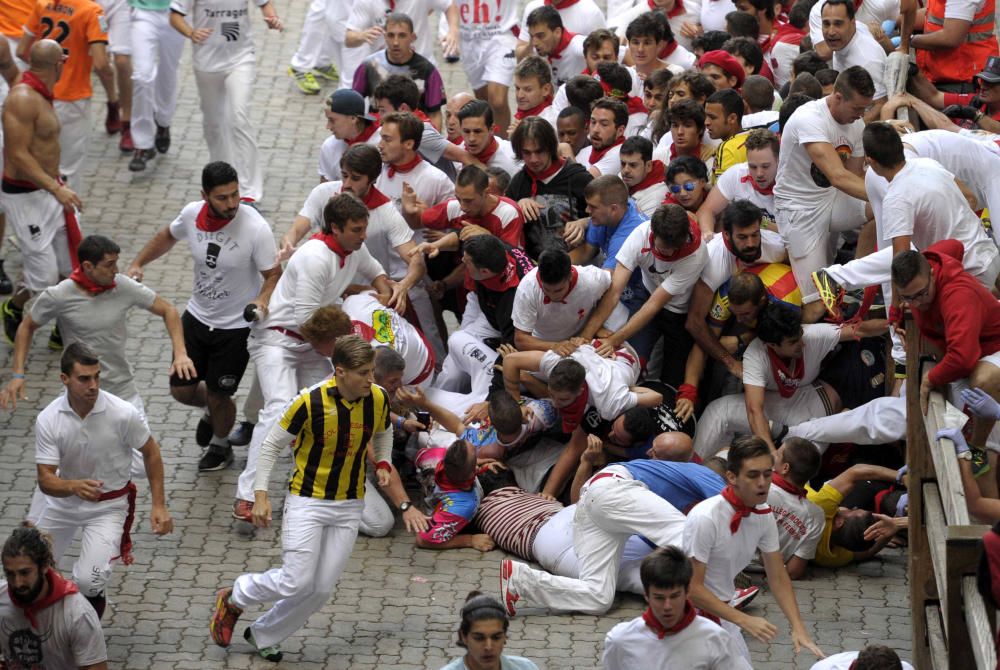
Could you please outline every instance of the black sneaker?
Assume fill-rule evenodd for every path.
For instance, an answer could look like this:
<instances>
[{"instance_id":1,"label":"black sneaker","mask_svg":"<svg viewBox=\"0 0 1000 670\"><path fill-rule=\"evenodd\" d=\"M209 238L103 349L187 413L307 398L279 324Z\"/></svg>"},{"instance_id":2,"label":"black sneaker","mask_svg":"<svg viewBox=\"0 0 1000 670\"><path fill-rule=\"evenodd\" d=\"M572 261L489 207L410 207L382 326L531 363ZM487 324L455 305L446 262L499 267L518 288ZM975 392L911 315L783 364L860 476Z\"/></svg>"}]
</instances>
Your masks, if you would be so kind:
<instances>
[{"instance_id":1,"label":"black sneaker","mask_svg":"<svg viewBox=\"0 0 1000 670\"><path fill-rule=\"evenodd\" d=\"M229 466L233 461L233 452L231 447L211 444L198 462L198 470L202 472L223 470Z\"/></svg>"},{"instance_id":2,"label":"black sneaker","mask_svg":"<svg viewBox=\"0 0 1000 670\"><path fill-rule=\"evenodd\" d=\"M5 295L10 295L13 291L13 286L12 282L4 270L4 260L0 258L0 294Z\"/></svg>"},{"instance_id":3,"label":"black sneaker","mask_svg":"<svg viewBox=\"0 0 1000 670\"><path fill-rule=\"evenodd\" d=\"M209 445L213 435L213 429L208 417L208 415L204 414L200 417L196 430L196 443L201 447L205 447Z\"/></svg>"},{"instance_id":4,"label":"black sneaker","mask_svg":"<svg viewBox=\"0 0 1000 670\"><path fill-rule=\"evenodd\" d=\"M48 348L53 351L61 351L64 347L63 340L57 325L52 327L48 343Z\"/></svg>"},{"instance_id":5,"label":"black sneaker","mask_svg":"<svg viewBox=\"0 0 1000 670\"><path fill-rule=\"evenodd\" d=\"M244 421L238 424L231 432L228 438L230 445L235 446L245 446L251 441L255 424Z\"/></svg>"},{"instance_id":6,"label":"black sneaker","mask_svg":"<svg viewBox=\"0 0 1000 670\"><path fill-rule=\"evenodd\" d=\"M156 149L159 153L164 154L168 152L171 142L170 128L157 125L157 128L154 143Z\"/></svg>"},{"instance_id":7,"label":"black sneaker","mask_svg":"<svg viewBox=\"0 0 1000 670\"><path fill-rule=\"evenodd\" d=\"M156 149L136 149L134 152L133 157L130 161L128 167L131 172L140 172L145 170L148 162L157 156Z\"/></svg>"},{"instance_id":8,"label":"black sneaker","mask_svg":"<svg viewBox=\"0 0 1000 670\"><path fill-rule=\"evenodd\" d=\"M267 647L259 647L256 642L253 635L252 630L248 627L244 633L244 638L258 653L265 660L277 663L282 660L283 654L277 644Z\"/></svg>"},{"instance_id":9,"label":"black sneaker","mask_svg":"<svg viewBox=\"0 0 1000 670\"><path fill-rule=\"evenodd\" d=\"M11 299L7 299L0 307L0 314L2 314L4 335L8 342L13 346L17 330L23 318L23 309L16 307L11 303Z\"/></svg>"}]
</instances>

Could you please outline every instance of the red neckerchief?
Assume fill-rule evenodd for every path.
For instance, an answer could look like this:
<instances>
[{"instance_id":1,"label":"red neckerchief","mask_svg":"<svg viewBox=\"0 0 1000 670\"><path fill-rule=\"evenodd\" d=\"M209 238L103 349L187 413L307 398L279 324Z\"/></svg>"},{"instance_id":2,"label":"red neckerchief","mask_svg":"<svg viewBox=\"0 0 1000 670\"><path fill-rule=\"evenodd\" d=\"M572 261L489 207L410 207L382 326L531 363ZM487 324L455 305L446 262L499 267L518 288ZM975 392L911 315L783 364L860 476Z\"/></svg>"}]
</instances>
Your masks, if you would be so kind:
<instances>
[{"instance_id":1,"label":"red neckerchief","mask_svg":"<svg viewBox=\"0 0 1000 670\"><path fill-rule=\"evenodd\" d=\"M773 43L781 42L796 45L800 44L807 31L803 29L799 29L789 23L783 23L777 26L777 29L772 39Z\"/></svg>"},{"instance_id":2,"label":"red neckerchief","mask_svg":"<svg viewBox=\"0 0 1000 670\"><path fill-rule=\"evenodd\" d=\"M688 213L689 221L689 241L677 249L670 255L663 254L656 249L654 242L654 235L651 229L649 236L649 248L641 248L641 253L651 252L654 258L666 262L676 262L690 255L695 252L701 243L701 232L696 220Z\"/></svg>"},{"instance_id":3,"label":"red neckerchief","mask_svg":"<svg viewBox=\"0 0 1000 670\"><path fill-rule=\"evenodd\" d=\"M692 623L697 615L697 611L689 599L685 603L684 613L680 620L671 628L665 628L652 612L651 608L647 607L642 616L644 623L656 634L658 639L662 640L667 635L673 635L682 631Z\"/></svg>"},{"instance_id":4,"label":"red neckerchief","mask_svg":"<svg viewBox=\"0 0 1000 670\"><path fill-rule=\"evenodd\" d=\"M559 42L547 58L550 63L555 59L560 59L563 51L567 48L571 41L577 34L573 33L564 28Z\"/></svg>"},{"instance_id":5,"label":"red neckerchief","mask_svg":"<svg viewBox=\"0 0 1000 670\"><path fill-rule=\"evenodd\" d=\"M657 184L664 183L665 175L665 166L660 160L653 160L650 171L642 181L634 186L629 188L630 195L643 190Z\"/></svg>"},{"instance_id":6,"label":"red neckerchief","mask_svg":"<svg viewBox=\"0 0 1000 670\"><path fill-rule=\"evenodd\" d=\"M881 513L881 505L887 495L895 491L895 485L892 485L887 488L877 493L874 498L873 504L875 513ZM894 511L890 511L889 516L894 516Z\"/></svg>"},{"instance_id":7,"label":"red neckerchief","mask_svg":"<svg viewBox=\"0 0 1000 670\"><path fill-rule=\"evenodd\" d=\"M460 135L456 138L448 138L448 141L457 146L461 146L464 142L464 139L462 135Z\"/></svg>"},{"instance_id":8,"label":"red neckerchief","mask_svg":"<svg viewBox=\"0 0 1000 670\"><path fill-rule=\"evenodd\" d=\"M566 304L566 299L572 291L578 280L578 272L575 266L571 266L571 275L569 289L563 299L555 302L562 304ZM543 304L549 304L553 301L543 292ZM542 282L539 274L536 272L536 279L538 283L541 287Z\"/></svg>"},{"instance_id":9,"label":"red neckerchief","mask_svg":"<svg viewBox=\"0 0 1000 670\"><path fill-rule=\"evenodd\" d=\"M545 109L550 106L553 101L553 96L547 96L540 104L527 110L522 110L518 109L515 114L515 118L518 120L522 120L529 116L536 116Z\"/></svg>"},{"instance_id":10,"label":"red neckerchief","mask_svg":"<svg viewBox=\"0 0 1000 670\"><path fill-rule=\"evenodd\" d=\"M668 190L661 204L662 205L673 204L684 207L676 198L672 192Z\"/></svg>"},{"instance_id":11,"label":"red neckerchief","mask_svg":"<svg viewBox=\"0 0 1000 670\"><path fill-rule=\"evenodd\" d=\"M313 235L310 239L316 239L324 242L329 249L339 257L339 267L343 268L347 258L353 252L344 250L339 243L339 242L333 234L318 233Z\"/></svg>"},{"instance_id":12,"label":"red neckerchief","mask_svg":"<svg viewBox=\"0 0 1000 670\"><path fill-rule=\"evenodd\" d=\"M66 597L78 592L78 588L75 583L62 577L54 568L47 568L44 578L48 581L49 590L45 597L32 603L23 603L17 599L11 590L8 582L8 595L12 604L23 612L33 628L37 629L38 624L35 615L40 611L56 603Z\"/></svg>"},{"instance_id":13,"label":"red neckerchief","mask_svg":"<svg viewBox=\"0 0 1000 670\"><path fill-rule=\"evenodd\" d=\"M380 127L379 122L373 122L368 125L366 129L353 139L344 140L348 146L353 146L357 144L363 143L368 141Z\"/></svg>"},{"instance_id":14,"label":"red neckerchief","mask_svg":"<svg viewBox=\"0 0 1000 670\"><path fill-rule=\"evenodd\" d=\"M553 6L555 9L560 10L565 9L576 4L580 0L564 0L561 2L558 0L543 0L543 4L546 6Z\"/></svg>"},{"instance_id":15,"label":"red neckerchief","mask_svg":"<svg viewBox=\"0 0 1000 670\"><path fill-rule=\"evenodd\" d=\"M390 13L395 11L395 7L396 5L395 0L387 0L387 1L389 8Z\"/></svg>"},{"instance_id":16,"label":"red neckerchief","mask_svg":"<svg viewBox=\"0 0 1000 670\"><path fill-rule=\"evenodd\" d=\"M680 155L686 155L695 157L700 159L702 148L701 142L697 145L691 153L680 154L677 148L676 141L670 145L670 150L669 157L671 162Z\"/></svg>"},{"instance_id":17,"label":"red neckerchief","mask_svg":"<svg viewBox=\"0 0 1000 670\"><path fill-rule=\"evenodd\" d=\"M438 487L443 491L467 491L471 490L475 483L476 477L475 472L465 480L454 482L450 480L444 471L444 458L435 465L434 479Z\"/></svg>"},{"instance_id":18,"label":"red neckerchief","mask_svg":"<svg viewBox=\"0 0 1000 670\"><path fill-rule=\"evenodd\" d=\"M795 496L800 499L804 499L806 496L806 491L804 487L800 487L789 481L776 472L772 472L772 483L776 485L779 488Z\"/></svg>"},{"instance_id":19,"label":"red neckerchief","mask_svg":"<svg viewBox=\"0 0 1000 670\"><path fill-rule=\"evenodd\" d=\"M483 151L478 154L473 155L484 165L488 163L499 149L499 142L494 135L490 143Z\"/></svg>"},{"instance_id":20,"label":"red neckerchief","mask_svg":"<svg viewBox=\"0 0 1000 670\"><path fill-rule=\"evenodd\" d=\"M396 165L390 164L388 168L388 177L392 179L397 172L405 174L413 170L417 165L423 161L421 154L416 154L413 160L403 164Z\"/></svg>"},{"instance_id":21,"label":"red neckerchief","mask_svg":"<svg viewBox=\"0 0 1000 670\"><path fill-rule=\"evenodd\" d=\"M676 0L675 4L673 9L666 13L667 18L673 18L685 11L683 0ZM654 0L646 0L650 11L659 11L661 8L655 5Z\"/></svg>"},{"instance_id":22,"label":"red neckerchief","mask_svg":"<svg viewBox=\"0 0 1000 670\"><path fill-rule=\"evenodd\" d=\"M588 159L589 165L594 165L602 159L610 150L623 144L624 140L624 136L619 138L615 143L600 150L596 150L592 148L592 151Z\"/></svg>"},{"instance_id":23,"label":"red neckerchief","mask_svg":"<svg viewBox=\"0 0 1000 670\"><path fill-rule=\"evenodd\" d=\"M753 189L760 194L769 196L773 195L773 191L774 183L772 182L771 186L764 189L758 186L756 182L749 173L740 179L741 182L746 183L750 183Z\"/></svg>"},{"instance_id":24,"label":"red neckerchief","mask_svg":"<svg viewBox=\"0 0 1000 670\"><path fill-rule=\"evenodd\" d=\"M506 254L507 264L503 272L484 280L473 280L466 270L465 277L465 286L467 290L474 290L477 283L481 285L490 291L501 292L517 287L520 281L517 271L516 263L509 254Z\"/></svg>"},{"instance_id":25,"label":"red neckerchief","mask_svg":"<svg viewBox=\"0 0 1000 670\"><path fill-rule=\"evenodd\" d=\"M21 83L26 85L42 95L45 100L52 104L54 99L53 94L44 82L36 75L30 71L24 71L22 75Z\"/></svg>"},{"instance_id":26,"label":"red neckerchief","mask_svg":"<svg viewBox=\"0 0 1000 670\"><path fill-rule=\"evenodd\" d=\"M667 58L676 50L679 45L676 40L674 40L668 44L660 51L658 55L658 59L663 60Z\"/></svg>"},{"instance_id":27,"label":"red neckerchief","mask_svg":"<svg viewBox=\"0 0 1000 670\"><path fill-rule=\"evenodd\" d=\"M569 405L558 410L562 419L562 429L564 433L570 433L581 424L585 412L588 406L589 396L589 386L584 382L581 392L573 402Z\"/></svg>"},{"instance_id":28,"label":"red neckerchief","mask_svg":"<svg viewBox=\"0 0 1000 670\"><path fill-rule=\"evenodd\" d=\"M208 232L216 232L232 221L231 219L216 216L207 203L204 203L196 218L196 228L201 231Z\"/></svg>"},{"instance_id":29,"label":"red neckerchief","mask_svg":"<svg viewBox=\"0 0 1000 670\"><path fill-rule=\"evenodd\" d=\"M561 158L552 162L548 168L537 174L525 167L525 171L532 181L531 186L531 196L534 197L537 195L538 183L543 182L555 175L558 171L562 169L566 160Z\"/></svg>"},{"instance_id":30,"label":"red neckerchief","mask_svg":"<svg viewBox=\"0 0 1000 670\"><path fill-rule=\"evenodd\" d=\"M97 295L113 289L117 286L114 281L109 285L101 285L85 275L81 267L77 267L70 275L69 278L74 281L77 285L88 293L93 295Z\"/></svg>"},{"instance_id":31,"label":"red neckerchief","mask_svg":"<svg viewBox=\"0 0 1000 670\"><path fill-rule=\"evenodd\" d=\"M762 508L748 506L740 499L731 485L727 485L723 490L721 495L735 510L730 522L730 530L733 535L738 531L743 519L748 517L752 514L768 514L772 512L770 506Z\"/></svg>"},{"instance_id":32,"label":"red neckerchief","mask_svg":"<svg viewBox=\"0 0 1000 670\"><path fill-rule=\"evenodd\" d=\"M385 204L391 202L389 198L386 196L374 186L370 186L362 201L370 211L372 211Z\"/></svg>"},{"instance_id":33,"label":"red neckerchief","mask_svg":"<svg viewBox=\"0 0 1000 670\"><path fill-rule=\"evenodd\" d=\"M422 110L418 109L416 110L411 110L411 113L415 115L418 119L427 124L430 120Z\"/></svg>"},{"instance_id":34,"label":"red neckerchief","mask_svg":"<svg viewBox=\"0 0 1000 670\"><path fill-rule=\"evenodd\" d=\"M794 370L789 369L789 365L784 362L774 351L772 347L765 346L771 365L771 370L779 393L782 398L788 398L792 397L799 387L799 385L804 376L804 365L802 359L793 359L791 365L794 366Z\"/></svg>"}]
</instances>

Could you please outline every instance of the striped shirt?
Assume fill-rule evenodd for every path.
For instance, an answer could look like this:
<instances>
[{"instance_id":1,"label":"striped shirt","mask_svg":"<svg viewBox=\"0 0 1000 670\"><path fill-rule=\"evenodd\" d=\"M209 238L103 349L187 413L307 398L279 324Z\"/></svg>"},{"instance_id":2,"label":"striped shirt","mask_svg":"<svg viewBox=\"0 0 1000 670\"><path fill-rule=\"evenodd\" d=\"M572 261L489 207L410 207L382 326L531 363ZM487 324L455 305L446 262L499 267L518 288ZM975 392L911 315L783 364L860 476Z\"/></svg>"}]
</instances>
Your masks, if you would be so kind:
<instances>
[{"instance_id":1,"label":"striped shirt","mask_svg":"<svg viewBox=\"0 0 1000 670\"><path fill-rule=\"evenodd\" d=\"M377 385L372 385L370 394L351 402L344 400L336 386L336 378L331 378L303 390L291 403L280 420L281 428L296 436L293 448L294 471L289 484L289 491L298 496L332 500L363 499L365 490L365 471L366 449L374 433L389 429L389 403L386 391Z\"/></svg>"},{"instance_id":2,"label":"striped shirt","mask_svg":"<svg viewBox=\"0 0 1000 670\"><path fill-rule=\"evenodd\" d=\"M557 513L563 509L562 504L525 491L516 487L504 487L493 492L483 498L474 520L481 530L492 538L499 548L529 561L534 561L533 544L540 529Z\"/></svg>"}]
</instances>

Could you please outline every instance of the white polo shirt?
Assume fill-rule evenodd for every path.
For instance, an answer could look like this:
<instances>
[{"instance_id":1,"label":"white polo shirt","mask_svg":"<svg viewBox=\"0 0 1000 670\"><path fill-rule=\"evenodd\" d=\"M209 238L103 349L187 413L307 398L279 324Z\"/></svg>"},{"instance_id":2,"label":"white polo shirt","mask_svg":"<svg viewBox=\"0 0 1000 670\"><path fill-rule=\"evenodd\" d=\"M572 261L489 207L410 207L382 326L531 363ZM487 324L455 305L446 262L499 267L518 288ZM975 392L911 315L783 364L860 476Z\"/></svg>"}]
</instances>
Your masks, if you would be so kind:
<instances>
[{"instance_id":1,"label":"white polo shirt","mask_svg":"<svg viewBox=\"0 0 1000 670\"><path fill-rule=\"evenodd\" d=\"M719 599L727 603L732 596L735 576L748 565L758 550L765 553L777 552L780 548L776 523L773 514L752 514L742 519L739 529L735 534L731 532L730 525L735 509L721 494L698 503L688 514L684 529L684 550L689 557L706 565L705 586Z\"/></svg>"},{"instance_id":2,"label":"white polo shirt","mask_svg":"<svg viewBox=\"0 0 1000 670\"><path fill-rule=\"evenodd\" d=\"M561 301L547 302L539 281L537 267L532 269L523 277L516 290L512 313L514 327L544 341L562 341L576 335L590 314L611 285L611 274L598 266L571 266L577 277L570 291ZM619 302L613 312L604 325L611 330L616 330L624 325L628 317L627 309Z\"/></svg>"},{"instance_id":3,"label":"white polo shirt","mask_svg":"<svg viewBox=\"0 0 1000 670\"><path fill-rule=\"evenodd\" d=\"M806 560L813 560L818 543L822 535L825 523L824 511L818 506L804 497L800 498L772 483L768 495L768 502L777 524L782 560L787 563L793 556Z\"/></svg>"},{"instance_id":4,"label":"white polo shirt","mask_svg":"<svg viewBox=\"0 0 1000 670\"><path fill-rule=\"evenodd\" d=\"M363 201L369 209L369 216L365 242L365 246L374 258L381 264L391 279L400 281L408 272L408 265L397 252L396 248L413 240L414 234L391 201L372 186ZM323 225L323 211L330 198L343 192L343 183L339 181L329 181L314 187L298 213L299 216L309 219L311 232L319 232Z\"/></svg>"},{"instance_id":5,"label":"white polo shirt","mask_svg":"<svg viewBox=\"0 0 1000 670\"><path fill-rule=\"evenodd\" d=\"M327 181L335 181L342 179L340 164L343 155L351 145L346 141L331 135L321 144L318 167L318 174ZM377 148L380 141L380 129L376 129L363 143L370 145Z\"/></svg>"},{"instance_id":6,"label":"white polo shirt","mask_svg":"<svg viewBox=\"0 0 1000 670\"><path fill-rule=\"evenodd\" d=\"M381 346L390 347L401 355L406 363L403 375L403 384L410 384L422 374L428 361L430 355L423 339L417 329L395 311L385 306L375 298L372 292L364 292L345 298L342 308L354 324L355 332L376 347Z\"/></svg>"},{"instance_id":7,"label":"white polo shirt","mask_svg":"<svg viewBox=\"0 0 1000 670\"><path fill-rule=\"evenodd\" d=\"M631 272L640 270L644 287L652 294L658 288L662 288L672 297L663 309L679 314L686 313L688 304L693 287L700 277L708 258L707 245L701 241L693 252L675 261L667 261L656 258L653 254L651 222L646 221L633 229L616 255L616 262Z\"/></svg>"},{"instance_id":8,"label":"white polo shirt","mask_svg":"<svg viewBox=\"0 0 1000 670\"><path fill-rule=\"evenodd\" d=\"M392 201L397 210L402 212L402 202L403 182L408 183L414 190L418 198L429 206L436 205L454 196L454 185L445 173L425 160L421 160L410 170L406 172L395 170L390 177L390 165L385 164L381 174L375 184L376 188Z\"/></svg>"},{"instance_id":9,"label":"white polo shirt","mask_svg":"<svg viewBox=\"0 0 1000 670\"><path fill-rule=\"evenodd\" d=\"M735 647L733 636L716 623L702 616L696 616L692 622L678 633L666 635L663 639L659 639L657 633L646 624L643 617L639 616L629 621L617 624L606 634L603 657L603 669L608 670L623 670L631 668L642 668L650 670L751 670L749 663Z\"/></svg>"},{"instance_id":10,"label":"white polo shirt","mask_svg":"<svg viewBox=\"0 0 1000 670\"><path fill-rule=\"evenodd\" d=\"M840 343L841 327L830 324L805 324L803 328L803 355L796 365L804 365L803 374L798 383L799 390L808 387L818 376L822 360ZM767 352L766 345L758 337L751 342L744 354L743 363L743 384L762 387L769 391L777 391L778 387Z\"/></svg>"},{"instance_id":11,"label":"white polo shirt","mask_svg":"<svg viewBox=\"0 0 1000 670\"><path fill-rule=\"evenodd\" d=\"M104 391L99 391L98 397L92 410L82 420L71 407L65 392L39 413L36 420L36 463L57 466L60 478L68 480L89 479L102 481L102 491L111 492L122 488L131 480L132 450L142 448L150 438L150 432L138 409L128 402ZM48 504L66 508L76 508L82 501L74 496L63 498L49 497Z\"/></svg>"},{"instance_id":12,"label":"white polo shirt","mask_svg":"<svg viewBox=\"0 0 1000 670\"><path fill-rule=\"evenodd\" d=\"M637 383L641 369L638 359L634 352L620 350L611 358L605 358L599 355L591 345L583 345L575 350L570 357L582 364L586 370L586 382L589 392L588 404L597 410L602 419L610 421L638 404L638 395L629 388ZM555 365L564 358L552 351L543 354L538 371L547 379Z\"/></svg>"}]
</instances>

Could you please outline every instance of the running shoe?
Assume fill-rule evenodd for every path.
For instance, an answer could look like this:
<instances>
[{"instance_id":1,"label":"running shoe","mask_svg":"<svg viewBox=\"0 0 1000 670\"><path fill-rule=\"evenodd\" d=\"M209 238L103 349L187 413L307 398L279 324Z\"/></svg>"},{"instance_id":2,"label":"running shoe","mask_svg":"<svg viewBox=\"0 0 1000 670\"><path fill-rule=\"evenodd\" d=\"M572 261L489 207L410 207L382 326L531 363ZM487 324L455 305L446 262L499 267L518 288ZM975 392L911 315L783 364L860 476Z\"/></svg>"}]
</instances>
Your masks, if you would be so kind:
<instances>
[{"instance_id":1,"label":"running shoe","mask_svg":"<svg viewBox=\"0 0 1000 670\"><path fill-rule=\"evenodd\" d=\"M12 304L11 299L7 299L0 307L0 314L2 314L3 322L4 335L9 344L13 346L17 330L23 318L23 309L17 307Z\"/></svg>"},{"instance_id":2,"label":"running shoe","mask_svg":"<svg viewBox=\"0 0 1000 670\"><path fill-rule=\"evenodd\" d=\"M841 320L843 316L841 308L841 301L845 292L843 287L824 270L821 269L811 274L812 279L818 291L820 298L831 317L835 320Z\"/></svg>"},{"instance_id":3,"label":"running shoe","mask_svg":"<svg viewBox=\"0 0 1000 670\"><path fill-rule=\"evenodd\" d=\"M335 65L331 63L327 66L314 68L311 70L312 74L317 75L331 82L338 82L340 79L340 75Z\"/></svg>"},{"instance_id":4,"label":"running shoe","mask_svg":"<svg viewBox=\"0 0 1000 670\"><path fill-rule=\"evenodd\" d=\"M232 588L222 588L217 593L216 606L210 624L210 635L214 642L221 647L226 647L230 645L233 632L236 623L243 610L231 603Z\"/></svg>"},{"instance_id":5,"label":"running shoe","mask_svg":"<svg viewBox=\"0 0 1000 670\"><path fill-rule=\"evenodd\" d=\"M219 471L227 468L233 461L233 451L231 446L226 446L210 444L205 452L200 459L198 465L199 472Z\"/></svg>"},{"instance_id":6,"label":"running shoe","mask_svg":"<svg viewBox=\"0 0 1000 670\"><path fill-rule=\"evenodd\" d=\"M10 295L13 291L13 286L12 282L4 270L4 259L0 259L0 294L5 295Z\"/></svg>"},{"instance_id":7,"label":"running shoe","mask_svg":"<svg viewBox=\"0 0 1000 670\"><path fill-rule=\"evenodd\" d=\"M516 612L515 608L515 604L520 597L511 591L509 582L513 573L513 562L509 559L505 559L501 561L500 572L500 586L501 600L503 603L506 611L509 616L515 616Z\"/></svg>"},{"instance_id":8,"label":"running shoe","mask_svg":"<svg viewBox=\"0 0 1000 670\"><path fill-rule=\"evenodd\" d=\"M304 94L311 95L315 95L319 93L321 89L312 72L307 71L297 70L289 66L287 71L290 77L292 77L298 87Z\"/></svg>"},{"instance_id":9,"label":"running shoe","mask_svg":"<svg viewBox=\"0 0 1000 670\"><path fill-rule=\"evenodd\" d=\"M119 149L121 153L126 154L131 153L135 151L135 147L130 128L130 122L122 122L121 137L119 143Z\"/></svg>"},{"instance_id":10,"label":"running shoe","mask_svg":"<svg viewBox=\"0 0 1000 670\"><path fill-rule=\"evenodd\" d=\"M735 593L729 604L734 608L741 611L747 607L759 593L759 588L756 586L751 586L747 588L738 589Z\"/></svg>"},{"instance_id":11,"label":"running shoe","mask_svg":"<svg viewBox=\"0 0 1000 670\"><path fill-rule=\"evenodd\" d=\"M63 341L58 326L53 326L50 332L50 336L48 342L48 348L53 351L61 351L64 347Z\"/></svg>"},{"instance_id":12,"label":"running shoe","mask_svg":"<svg viewBox=\"0 0 1000 670\"><path fill-rule=\"evenodd\" d=\"M232 514L233 518L248 523L252 523L252 512L253 502L237 499L234 503L233 511Z\"/></svg>"},{"instance_id":13,"label":"running shoe","mask_svg":"<svg viewBox=\"0 0 1000 670\"><path fill-rule=\"evenodd\" d=\"M120 116L120 105L116 102L108 102L105 123L106 130L109 135L114 135L121 131L122 127L122 122Z\"/></svg>"},{"instance_id":14,"label":"running shoe","mask_svg":"<svg viewBox=\"0 0 1000 670\"><path fill-rule=\"evenodd\" d=\"M155 158L157 154L155 149L136 149L128 166L129 170L133 172L140 172L145 170L149 161Z\"/></svg>"},{"instance_id":15,"label":"running shoe","mask_svg":"<svg viewBox=\"0 0 1000 670\"><path fill-rule=\"evenodd\" d=\"M157 125L156 135L154 141L154 146L159 153L164 154L168 151L171 145L171 136L169 127L161 126Z\"/></svg>"},{"instance_id":16,"label":"running shoe","mask_svg":"<svg viewBox=\"0 0 1000 670\"><path fill-rule=\"evenodd\" d=\"M251 441L255 425L244 420L234 427L228 438L230 445L235 446L245 446Z\"/></svg>"},{"instance_id":17,"label":"running shoe","mask_svg":"<svg viewBox=\"0 0 1000 670\"><path fill-rule=\"evenodd\" d=\"M283 655L278 645L274 645L266 647L259 647L254 638L251 628L247 627L244 633L244 638L251 646L255 648L259 655L265 660L276 663L282 660Z\"/></svg>"}]
</instances>

